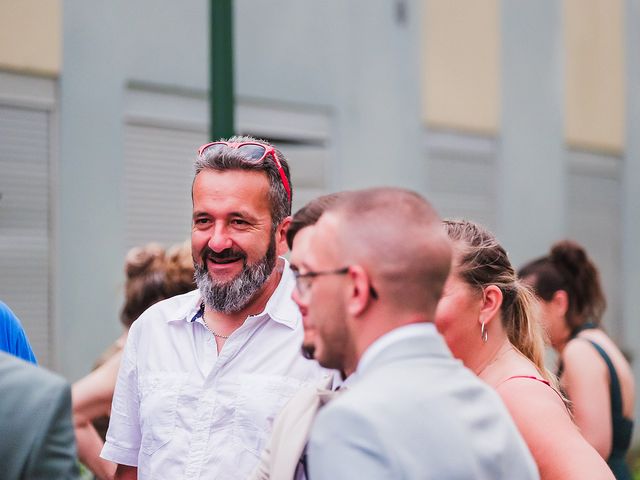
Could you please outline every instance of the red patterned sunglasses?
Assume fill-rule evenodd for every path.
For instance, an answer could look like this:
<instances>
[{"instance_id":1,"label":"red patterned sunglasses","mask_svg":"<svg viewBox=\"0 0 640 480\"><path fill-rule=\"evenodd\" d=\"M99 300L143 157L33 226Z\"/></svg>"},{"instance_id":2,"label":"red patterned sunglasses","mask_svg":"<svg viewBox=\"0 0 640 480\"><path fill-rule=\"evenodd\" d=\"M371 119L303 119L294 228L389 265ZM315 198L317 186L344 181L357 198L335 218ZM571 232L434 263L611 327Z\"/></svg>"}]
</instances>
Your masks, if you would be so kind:
<instances>
[{"instance_id":1,"label":"red patterned sunglasses","mask_svg":"<svg viewBox=\"0 0 640 480\"><path fill-rule=\"evenodd\" d=\"M202 157L207 151L220 152L225 146L239 151L247 161L254 163L259 163L264 162L265 158L270 157L276 166L280 175L284 187L287 193L289 202L291 202L291 192L290 185L280 161L278 159L274 148L257 142L239 142L241 143L218 141L202 145L198 150L198 155Z\"/></svg>"}]
</instances>

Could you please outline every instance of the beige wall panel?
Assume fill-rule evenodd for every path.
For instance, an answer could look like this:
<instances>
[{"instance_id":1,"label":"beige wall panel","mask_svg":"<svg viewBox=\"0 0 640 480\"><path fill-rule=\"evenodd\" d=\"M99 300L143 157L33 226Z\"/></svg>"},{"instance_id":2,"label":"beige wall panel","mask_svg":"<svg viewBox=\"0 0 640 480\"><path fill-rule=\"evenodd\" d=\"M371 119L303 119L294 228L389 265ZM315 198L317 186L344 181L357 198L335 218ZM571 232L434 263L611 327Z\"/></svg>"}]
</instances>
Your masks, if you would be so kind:
<instances>
[{"instance_id":1,"label":"beige wall panel","mask_svg":"<svg viewBox=\"0 0 640 480\"><path fill-rule=\"evenodd\" d=\"M617 153L623 151L624 139L624 59L623 4L622 0L564 0L564 11L566 55L566 74L565 78L566 98L566 118L565 133L568 144L573 147Z\"/></svg>"},{"instance_id":2,"label":"beige wall panel","mask_svg":"<svg viewBox=\"0 0 640 480\"><path fill-rule=\"evenodd\" d=\"M423 119L429 126L483 133L496 133L499 125L499 86L499 0L425 0L423 6L423 99Z\"/></svg>"},{"instance_id":3,"label":"beige wall panel","mask_svg":"<svg viewBox=\"0 0 640 480\"><path fill-rule=\"evenodd\" d=\"M0 68L4 68L17 71L38 73L50 75L56 75L60 72L61 58L61 0L0 0Z\"/></svg>"}]
</instances>

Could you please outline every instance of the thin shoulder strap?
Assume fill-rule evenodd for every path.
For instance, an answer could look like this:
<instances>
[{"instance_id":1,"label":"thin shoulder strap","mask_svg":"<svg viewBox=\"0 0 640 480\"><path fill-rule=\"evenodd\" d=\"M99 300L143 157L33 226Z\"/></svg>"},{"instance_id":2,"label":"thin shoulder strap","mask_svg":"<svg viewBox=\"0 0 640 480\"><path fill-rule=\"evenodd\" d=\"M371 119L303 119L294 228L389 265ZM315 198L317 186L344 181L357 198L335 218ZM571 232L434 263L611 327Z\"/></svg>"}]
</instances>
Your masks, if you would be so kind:
<instances>
[{"instance_id":1,"label":"thin shoulder strap","mask_svg":"<svg viewBox=\"0 0 640 480\"><path fill-rule=\"evenodd\" d=\"M564 405L567 406L565 399L562 395L548 380L541 378L533 376L527 375L514 375L502 381L498 386L504 383L513 379L528 379L536 381L544 384L553 390L558 396Z\"/></svg>"},{"instance_id":2,"label":"thin shoulder strap","mask_svg":"<svg viewBox=\"0 0 640 480\"><path fill-rule=\"evenodd\" d=\"M612 411L613 416L622 416L622 397L620 384L617 373L609 356L601 346L592 340L588 340L594 347L596 349L607 365L610 377L610 392Z\"/></svg>"}]
</instances>

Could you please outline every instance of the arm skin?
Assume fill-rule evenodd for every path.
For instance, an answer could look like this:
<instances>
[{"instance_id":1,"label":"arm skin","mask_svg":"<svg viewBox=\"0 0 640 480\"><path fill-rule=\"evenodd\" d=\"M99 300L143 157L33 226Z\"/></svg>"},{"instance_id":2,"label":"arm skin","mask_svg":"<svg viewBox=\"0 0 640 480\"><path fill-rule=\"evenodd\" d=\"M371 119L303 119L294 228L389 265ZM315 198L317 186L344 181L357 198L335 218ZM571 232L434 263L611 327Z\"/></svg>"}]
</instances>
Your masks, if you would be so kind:
<instances>
[{"instance_id":1,"label":"arm skin","mask_svg":"<svg viewBox=\"0 0 640 480\"><path fill-rule=\"evenodd\" d=\"M93 426L92 420L110 414L111 404L122 353L119 352L106 361L103 365L75 383L72 390L73 402L74 425L79 459L101 480L112 480L115 474L116 464L100 458L100 452L104 443Z\"/></svg>"},{"instance_id":2,"label":"arm skin","mask_svg":"<svg viewBox=\"0 0 640 480\"><path fill-rule=\"evenodd\" d=\"M130 466L126 465L118 464L117 469L115 475L115 480L137 480L137 467Z\"/></svg>"},{"instance_id":3,"label":"arm skin","mask_svg":"<svg viewBox=\"0 0 640 480\"><path fill-rule=\"evenodd\" d=\"M564 371L561 379L563 387L572 403L575 422L585 438L598 452L605 460L610 456L612 445L612 432L611 405L609 387L609 374L605 363L591 344L585 341L571 341L561 353L564 364Z\"/></svg>"},{"instance_id":4,"label":"arm skin","mask_svg":"<svg viewBox=\"0 0 640 480\"><path fill-rule=\"evenodd\" d=\"M518 378L509 380L499 385L497 391L507 407L530 450L538 466L542 480L559 479L567 480L592 479L615 479L608 466L600 456L582 436L572 420L563 402L554 390L542 383L535 380Z\"/></svg>"}]
</instances>

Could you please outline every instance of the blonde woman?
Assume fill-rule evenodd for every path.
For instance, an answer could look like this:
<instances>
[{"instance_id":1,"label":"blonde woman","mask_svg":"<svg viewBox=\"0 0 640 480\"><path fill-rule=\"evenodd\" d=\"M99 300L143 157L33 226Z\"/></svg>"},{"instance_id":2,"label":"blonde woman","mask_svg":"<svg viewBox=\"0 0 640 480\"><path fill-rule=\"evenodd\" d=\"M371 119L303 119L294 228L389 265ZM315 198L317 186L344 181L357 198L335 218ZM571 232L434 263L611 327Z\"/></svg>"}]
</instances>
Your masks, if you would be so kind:
<instances>
[{"instance_id":1,"label":"blonde woman","mask_svg":"<svg viewBox=\"0 0 640 480\"><path fill-rule=\"evenodd\" d=\"M530 290L519 282L504 249L499 245L493 235L479 225L466 221L445 221L444 225L453 245L453 261L451 273L445 285L443 296L437 308L435 322L454 355L482 379L496 390L506 405L536 461L542 479L614 479L613 475L604 461L581 435L571 418L565 402L556 387L555 379L543 366L543 337L539 326L532 314L536 301Z\"/></svg>"}]
</instances>

